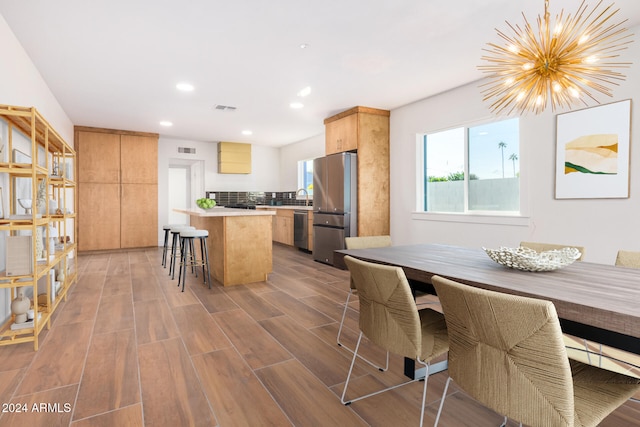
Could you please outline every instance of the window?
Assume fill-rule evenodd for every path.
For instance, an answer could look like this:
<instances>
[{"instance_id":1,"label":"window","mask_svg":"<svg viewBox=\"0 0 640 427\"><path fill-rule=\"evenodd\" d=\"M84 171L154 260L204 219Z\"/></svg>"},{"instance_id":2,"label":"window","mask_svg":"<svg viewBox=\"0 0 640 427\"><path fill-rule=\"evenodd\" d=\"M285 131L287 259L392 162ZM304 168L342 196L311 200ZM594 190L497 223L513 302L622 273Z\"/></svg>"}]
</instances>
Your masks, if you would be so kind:
<instances>
[{"instance_id":1,"label":"window","mask_svg":"<svg viewBox=\"0 0 640 427\"><path fill-rule=\"evenodd\" d=\"M304 188L308 193L310 199L313 194L313 159L309 160L303 160L298 162L298 188ZM298 197L303 196L301 193Z\"/></svg>"},{"instance_id":2,"label":"window","mask_svg":"<svg viewBox=\"0 0 640 427\"><path fill-rule=\"evenodd\" d=\"M461 127L422 135L424 156L423 191L423 210L429 212L457 212L461 213L480 212L520 212L519 157L519 119L504 120L472 127Z\"/></svg>"}]
</instances>

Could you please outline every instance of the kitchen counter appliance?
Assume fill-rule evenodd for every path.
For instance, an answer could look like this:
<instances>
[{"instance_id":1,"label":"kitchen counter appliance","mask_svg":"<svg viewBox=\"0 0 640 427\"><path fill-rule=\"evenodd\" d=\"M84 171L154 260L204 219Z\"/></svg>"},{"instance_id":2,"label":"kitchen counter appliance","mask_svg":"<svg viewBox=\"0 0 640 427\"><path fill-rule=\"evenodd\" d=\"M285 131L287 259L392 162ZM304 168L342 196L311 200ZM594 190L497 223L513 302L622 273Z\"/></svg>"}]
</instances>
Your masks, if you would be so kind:
<instances>
[{"instance_id":1,"label":"kitchen counter appliance","mask_svg":"<svg viewBox=\"0 0 640 427\"><path fill-rule=\"evenodd\" d=\"M328 264L333 265L333 250L345 249L345 237L357 236L357 157L355 153L346 152L315 159L313 169L313 237L313 252L314 260Z\"/></svg>"},{"instance_id":2,"label":"kitchen counter appliance","mask_svg":"<svg viewBox=\"0 0 640 427\"><path fill-rule=\"evenodd\" d=\"M294 230L294 246L300 249L307 251L309 250L308 243L308 211L302 210L296 210L293 212Z\"/></svg>"}]
</instances>

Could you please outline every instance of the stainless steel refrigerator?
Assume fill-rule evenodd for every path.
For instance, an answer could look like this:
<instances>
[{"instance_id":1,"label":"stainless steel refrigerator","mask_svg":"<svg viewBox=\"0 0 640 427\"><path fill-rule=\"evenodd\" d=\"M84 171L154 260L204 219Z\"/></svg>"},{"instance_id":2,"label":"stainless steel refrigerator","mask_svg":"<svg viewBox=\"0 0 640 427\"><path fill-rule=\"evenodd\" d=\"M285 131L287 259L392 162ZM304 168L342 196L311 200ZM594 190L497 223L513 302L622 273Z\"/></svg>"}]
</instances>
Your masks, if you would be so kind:
<instances>
[{"instance_id":1,"label":"stainless steel refrigerator","mask_svg":"<svg viewBox=\"0 0 640 427\"><path fill-rule=\"evenodd\" d=\"M313 171L313 252L314 260L328 264L333 265L333 251L345 248L345 237L357 236L357 157L355 153L338 153L314 160Z\"/></svg>"}]
</instances>

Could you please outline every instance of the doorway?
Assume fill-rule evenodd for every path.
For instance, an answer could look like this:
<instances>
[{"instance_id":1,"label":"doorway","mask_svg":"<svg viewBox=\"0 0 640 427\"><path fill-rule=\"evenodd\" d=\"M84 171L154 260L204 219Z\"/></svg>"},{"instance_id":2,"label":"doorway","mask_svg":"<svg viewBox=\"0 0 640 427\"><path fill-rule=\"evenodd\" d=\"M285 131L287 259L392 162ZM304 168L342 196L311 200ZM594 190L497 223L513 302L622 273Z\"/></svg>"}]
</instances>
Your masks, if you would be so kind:
<instances>
[{"instance_id":1,"label":"doorway","mask_svg":"<svg viewBox=\"0 0 640 427\"><path fill-rule=\"evenodd\" d=\"M189 224L189 215L176 212L173 209L191 209L195 207L195 200L204 196L204 160L196 160L172 159L170 162L168 174L168 197L167 216L169 224Z\"/></svg>"}]
</instances>

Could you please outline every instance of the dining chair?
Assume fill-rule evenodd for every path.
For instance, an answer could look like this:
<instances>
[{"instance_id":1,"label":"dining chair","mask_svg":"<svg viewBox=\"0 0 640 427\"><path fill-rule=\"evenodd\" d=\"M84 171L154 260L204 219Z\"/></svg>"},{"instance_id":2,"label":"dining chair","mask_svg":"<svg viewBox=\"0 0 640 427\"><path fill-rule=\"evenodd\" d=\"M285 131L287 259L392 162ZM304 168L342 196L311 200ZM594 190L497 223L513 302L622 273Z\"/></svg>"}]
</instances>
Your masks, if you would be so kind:
<instances>
[{"instance_id":1,"label":"dining chair","mask_svg":"<svg viewBox=\"0 0 640 427\"><path fill-rule=\"evenodd\" d=\"M360 249L373 248L388 247L393 244L389 235L381 235L379 236L369 236L349 237L345 238L345 245L346 249ZM345 304L337 336L337 344L352 353L355 351L348 347L341 342L341 334L348 309L351 296L356 293L356 289L352 279L350 281L350 285ZM386 359L386 363L384 367L380 366L360 355L359 357L374 367L382 371L386 371L388 368L389 355L387 351Z\"/></svg>"},{"instance_id":2,"label":"dining chair","mask_svg":"<svg viewBox=\"0 0 640 427\"><path fill-rule=\"evenodd\" d=\"M589 364L591 364L591 354L599 354L591 350L588 342L585 338L582 341L583 348L576 348L574 338L569 336L564 336L565 345L570 353L570 357L574 358L578 360L583 360L583 356L585 356ZM578 249L580 253L580 257L576 261L582 261L584 254L584 247L581 246L557 244L551 243L533 242L521 241L520 246L532 249L539 253L545 251L561 249L568 247Z\"/></svg>"},{"instance_id":3,"label":"dining chair","mask_svg":"<svg viewBox=\"0 0 640 427\"><path fill-rule=\"evenodd\" d=\"M620 267L635 268L640 268L640 252L624 250L618 250L616 258L615 265ZM598 343L598 351L596 352L590 350L588 343L585 339L584 341L586 349L584 350L571 347L570 342L567 346L575 352L570 353L570 357L575 357L579 360L581 360L579 352L576 356L575 351L586 353L588 363L591 363L591 354L596 354L599 359L598 365L602 368L603 356L606 360L608 354L610 353L609 348ZM617 359L616 362L626 363L625 361ZM635 366L632 362L631 364ZM610 369L611 365L609 365Z\"/></svg>"},{"instance_id":4,"label":"dining chair","mask_svg":"<svg viewBox=\"0 0 640 427\"><path fill-rule=\"evenodd\" d=\"M640 252L634 251L622 250L618 250L615 263L616 266L634 268L640 268Z\"/></svg>"},{"instance_id":5,"label":"dining chair","mask_svg":"<svg viewBox=\"0 0 640 427\"><path fill-rule=\"evenodd\" d=\"M552 250L562 249L567 247L579 249L580 253L580 257L576 259L582 262L584 255L585 250L583 246L567 245L555 244L549 243L533 242L521 241L520 246L532 249L538 252L542 252Z\"/></svg>"},{"instance_id":6,"label":"dining chair","mask_svg":"<svg viewBox=\"0 0 640 427\"><path fill-rule=\"evenodd\" d=\"M463 284L434 275L432 281L443 308L450 339L448 377L434 425L438 425L449 385L452 380L466 393L490 409L526 425L571 426L595 426L640 389L640 379L627 376L569 359L567 355L555 306L549 301L495 292Z\"/></svg>"},{"instance_id":7,"label":"dining chair","mask_svg":"<svg viewBox=\"0 0 640 427\"><path fill-rule=\"evenodd\" d=\"M446 324L442 313L429 309L418 310L413 298L409 284L402 268L366 262L346 255L344 260L351 274L352 279L358 292L360 302L359 321L360 332L341 398L343 404L348 405L359 400L421 380L421 377L395 385L355 398L344 400L363 336L375 344L389 352L413 359L425 366L425 372L420 421L420 427L423 423L430 361L446 353L449 346Z\"/></svg>"}]
</instances>

